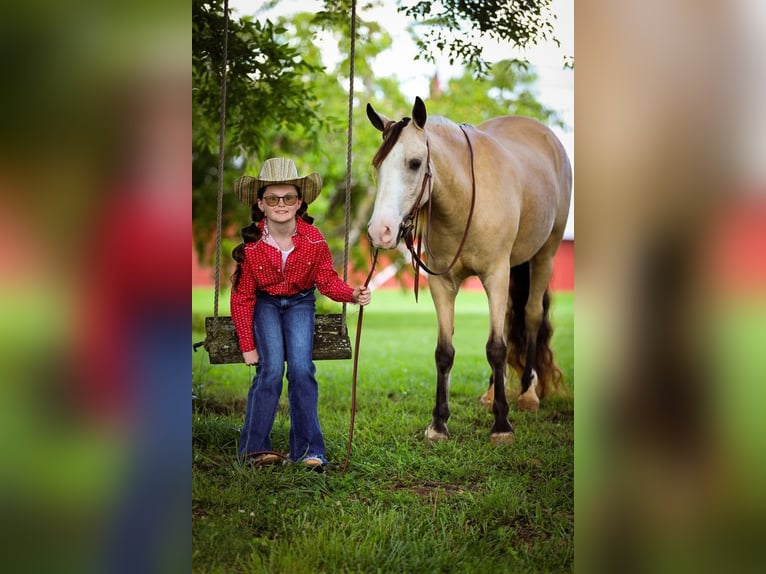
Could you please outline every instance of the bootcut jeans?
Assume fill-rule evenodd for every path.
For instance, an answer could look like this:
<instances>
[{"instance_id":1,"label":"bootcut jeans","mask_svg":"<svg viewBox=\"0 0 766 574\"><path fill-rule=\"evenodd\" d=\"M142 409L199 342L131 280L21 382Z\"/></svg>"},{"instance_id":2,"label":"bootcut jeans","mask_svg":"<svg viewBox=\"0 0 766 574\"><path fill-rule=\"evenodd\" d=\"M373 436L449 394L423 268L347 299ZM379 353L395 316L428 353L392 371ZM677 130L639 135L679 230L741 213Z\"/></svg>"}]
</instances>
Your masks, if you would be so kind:
<instances>
[{"instance_id":1,"label":"bootcut jeans","mask_svg":"<svg viewBox=\"0 0 766 574\"><path fill-rule=\"evenodd\" d=\"M293 461L316 456L326 465L324 436L318 419L318 386L315 376L315 366L312 359L315 316L315 294L313 288L291 296L272 296L264 292L257 292L254 314L254 335L259 357L256 373L249 391L244 423L241 433L238 451L240 457L259 451L272 450L271 433L282 389L285 363L287 363L288 396L290 420L289 441L289 457Z\"/></svg>"}]
</instances>

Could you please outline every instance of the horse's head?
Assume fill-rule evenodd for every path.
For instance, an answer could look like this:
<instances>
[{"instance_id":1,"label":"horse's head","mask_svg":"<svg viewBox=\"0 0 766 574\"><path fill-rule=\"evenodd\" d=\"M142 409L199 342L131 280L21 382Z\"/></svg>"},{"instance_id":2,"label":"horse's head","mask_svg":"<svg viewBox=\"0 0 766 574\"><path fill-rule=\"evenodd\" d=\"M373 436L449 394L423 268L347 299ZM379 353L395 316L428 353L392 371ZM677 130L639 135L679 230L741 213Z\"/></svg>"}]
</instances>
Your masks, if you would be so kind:
<instances>
[{"instance_id":1,"label":"horse's head","mask_svg":"<svg viewBox=\"0 0 766 574\"><path fill-rule=\"evenodd\" d=\"M430 159L425 127L427 117L425 103L417 96L412 111L412 118L405 118L396 122L376 112L370 104L367 105L367 114L373 126L383 133L383 142L372 160L373 165L377 172L377 193L372 216L368 224L368 236L375 247L382 248L394 248L402 236L401 228L402 224L415 208L423 205L428 199L428 194L425 189L430 172Z\"/></svg>"}]
</instances>

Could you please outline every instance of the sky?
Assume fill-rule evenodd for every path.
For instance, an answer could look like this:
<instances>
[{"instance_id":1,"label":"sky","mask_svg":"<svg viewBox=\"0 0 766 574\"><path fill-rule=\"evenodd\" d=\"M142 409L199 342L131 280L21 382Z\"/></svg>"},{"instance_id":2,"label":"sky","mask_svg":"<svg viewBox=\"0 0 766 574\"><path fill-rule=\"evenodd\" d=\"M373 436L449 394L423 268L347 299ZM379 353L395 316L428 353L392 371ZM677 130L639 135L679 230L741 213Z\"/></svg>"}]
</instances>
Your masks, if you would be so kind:
<instances>
[{"instance_id":1,"label":"sky","mask_svg":"<svg viewBox=\"0 0 766 574\"><path fill-rule=\"evenodd\" d=\"M550 41L523 52L511 50L510 45L487 41L484 46L484 57L491 62L512 57L526 58L534 67L539 77L536 88L536 95L539 101L559 114L567 125L565 129L552 127L562 142L574 166L574 71L563 67L565 56L574 56L574 0L553 0L551 4L552 11L555 15L553 36L559 40L560 46ZM459 66L451 66L444 60L436 65L415 59L417 50L407 31L407 27L411 22L406 16L396 11L396 2L386 1L379 6L364 13L365 18L378 20L392 37L392 47L378 56L375 68L381 76L397 76L402 92L414 101L415 96L427 97L431 80L436 71L443 82L460 74L463 69ZM263 11L264 2L260 0L230 0L230 7L240 15L251 15L259 19L272 18L293 13L317 11L322 5L321 0L281 0L275 10ZM320 37L316 40L322 48L326 65L334 62L339 56L335 42ZM574 236L574 202L573 200L565 238Z\"/></svg>"}]
</instances>

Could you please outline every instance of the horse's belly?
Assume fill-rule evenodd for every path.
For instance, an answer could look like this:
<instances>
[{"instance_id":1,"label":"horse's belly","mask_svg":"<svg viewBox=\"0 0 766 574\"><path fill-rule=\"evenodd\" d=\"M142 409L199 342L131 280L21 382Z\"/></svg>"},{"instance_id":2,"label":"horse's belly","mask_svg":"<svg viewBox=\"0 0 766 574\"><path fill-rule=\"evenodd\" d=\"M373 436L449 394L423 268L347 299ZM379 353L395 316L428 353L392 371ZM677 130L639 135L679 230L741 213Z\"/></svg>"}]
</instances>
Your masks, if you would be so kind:
<instances>
[{"instance_id":1,"label":"horse's belly","mask_svg":"<svg viewBox=\"0 0 766 574\"><path fill-rule=\"evenodd\" d=\"M519 250L514 249L511 254L510 261L510 265L511 267L519 265L528 261L533 257L534 253L525 251Z\"/></svg>"},{"instance_id":2,"label":"horse's belly","mask_svg":"<svg viewBox=\"0 0 766 574\"><path fill-rule=\"evenodd\" d=\"M510 256L510 265L514 266L530 260L539 252L550 238L550 229L544 234L539 232L535 233L525 233L522 228L513 243L513 246Z\"/></svg>"}]
</instances>

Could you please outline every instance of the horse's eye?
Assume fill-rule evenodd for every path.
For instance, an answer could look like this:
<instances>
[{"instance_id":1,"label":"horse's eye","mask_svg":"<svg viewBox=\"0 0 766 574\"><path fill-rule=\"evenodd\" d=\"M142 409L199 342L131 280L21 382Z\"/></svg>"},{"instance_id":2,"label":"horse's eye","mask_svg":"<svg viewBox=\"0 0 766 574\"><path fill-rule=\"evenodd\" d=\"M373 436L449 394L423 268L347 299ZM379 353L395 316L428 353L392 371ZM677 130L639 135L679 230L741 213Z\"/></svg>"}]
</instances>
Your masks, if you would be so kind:
<instances>
[{"instance_id":1,"label":"horse's eye","mask_svg":"<svg viewBox=\"0 0 766 574\"><path fill-rule=\"evenodd\" d=\"M408 161L408 166L411 170L415 170L419 169L422 164L422 160L420 159L412 159Z\"/></svg>"}]
</instances>

